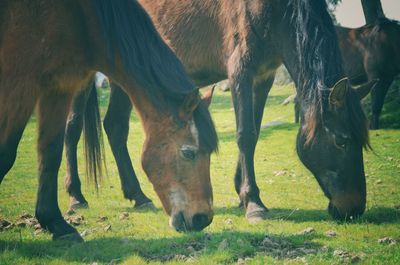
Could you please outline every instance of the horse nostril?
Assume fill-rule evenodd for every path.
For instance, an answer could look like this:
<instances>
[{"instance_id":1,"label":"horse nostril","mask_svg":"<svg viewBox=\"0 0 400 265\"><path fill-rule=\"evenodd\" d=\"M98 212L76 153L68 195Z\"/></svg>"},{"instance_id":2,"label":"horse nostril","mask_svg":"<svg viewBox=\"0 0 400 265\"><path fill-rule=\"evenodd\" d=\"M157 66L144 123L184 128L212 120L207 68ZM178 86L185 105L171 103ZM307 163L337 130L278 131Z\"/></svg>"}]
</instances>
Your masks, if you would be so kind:
<instances>
[{"instance_id":1,"label":"horse nostril","mask_svg":"<svg viewBox=\"0 0 400 265\"><path fill-rule=\"evenodd\" d=\"M210 224L210 222L207 214L195 214L192 219L193 230L200 231L204 228Z\"/></svg>"},{"instance_id":2,"label":"horse nostril","mask_svg":"<svg viewBox=\"0 0 400 265\"><path fill-rule=\"evenodd\" d=\"M183 213L181 212L179 212L179 213L173 216L172 215L172 219L171 224L173 228L175 228L176 231L181 232L185 232L187 229Z\"/></svg>"}]
</instances>

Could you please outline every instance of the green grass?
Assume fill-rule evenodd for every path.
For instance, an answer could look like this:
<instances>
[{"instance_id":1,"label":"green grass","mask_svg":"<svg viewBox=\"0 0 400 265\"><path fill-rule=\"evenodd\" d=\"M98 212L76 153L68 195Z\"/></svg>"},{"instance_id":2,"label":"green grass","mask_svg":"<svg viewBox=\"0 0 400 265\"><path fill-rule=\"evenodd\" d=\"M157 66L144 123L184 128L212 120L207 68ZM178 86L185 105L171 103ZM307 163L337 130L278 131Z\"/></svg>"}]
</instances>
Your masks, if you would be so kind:
<instances>
[{"instance_id":1,"label":"green grass","mask_svg":"<svg viewBox=\"0 0 400 265\"><path fill-rule=\"evenodd\" d=\"M361 264L400 264L400 244L392 245L378 243L378 239L388 236L400 242L400 211L394 207L400 204L400 132L397 125L370 133L374 151L365 153L368 192L367 213L358 221L338 224L326 212L327 201L314 178L300 163L295 151L295 138L298 126L293 123L293 105L281 106L280 102L293 92L293 86L273 87L264 116L263 125L273 121L280 121L284 124L262 129L256 152L255 161L257 180L263 200L270 209L270 219L256 224L248 224L241 209L237 208L238 198L234 190L232 177L234 173L237 156L234 117L229 93L216 92L211 108L220 139L220 153L212 156L211 174L213 183L215 216L213 222L204 232L185 234L176 233L168 225L168 216L161 210L161 205L139 165L143 133L136 116L132 117L128 144L133 161L144 191L152 198L158 209L154 211L134 211L131 203L123 199L116 166L107 142L106 149L108 176L103 181L98 195L92 184L83 181L83 190L90 204L90 208L77 212L85 217L85 223L76 228L81 232L86 231L85 243L73 244L52 241L49 233L34 234L33 228L16 228L0 232L0 264L117 264L139 264L154 263L185 264L189 262L196 264L226 264L244 262L248 264L338 264L354 262L358 257ZM22 212L34 213L37 182L36 127L34 116L28 125L21 142L16 163L4 180L0 188L0 217L15 223ZM59 204L62 212L67 212L68 202L62 179L65 173L64 162L59 173ZM400 119L389 112L398 101L388 105L384 111L382 124L399 124ZM103 115L107 104L108 91L101 91L100 99ZM84 172L82 145L79 145L80 172ZM313 227L316 232L304 235L298 233L308 227ZM129 217L126 221L118 218L122 212L129 212ZM334 238L325 235L327 230L333 230L337 234ZM98 222L99 216L107 216L109 220ZM111 223L111 231L104 231L104 227ZM345 251L341 259L338 250ZM287 172L280 177L277 171ZM266 235L269 239L262 242Z\"/></svg>"}]
</instances>

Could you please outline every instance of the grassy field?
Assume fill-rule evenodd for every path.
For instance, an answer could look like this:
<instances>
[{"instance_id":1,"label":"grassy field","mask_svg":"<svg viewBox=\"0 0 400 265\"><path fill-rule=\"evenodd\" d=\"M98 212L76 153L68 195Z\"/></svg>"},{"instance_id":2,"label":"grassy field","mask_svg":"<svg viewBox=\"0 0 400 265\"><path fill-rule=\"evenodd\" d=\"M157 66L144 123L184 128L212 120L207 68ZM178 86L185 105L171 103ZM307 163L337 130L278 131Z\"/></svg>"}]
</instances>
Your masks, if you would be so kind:
<instances>
[{"instance_id":1,"label":"grassy field","mask_svg":"<svg viewBox=\"0 0 400 265\"><path fill-rule=\"evenodd\" d=\"M293 122L293 105L283 106L279 104L294 91L292 86L273 87L265 112L263 125L279 120L280 125L263 127L256 152L255 161L257 179L263 200L270 209L270 219L254 224L249 224L238 206L238 199L233 186L233 177L237 155L234 119L229 93L216 92L211 108L220 139L220 152L212 157L211 173L214 191L215 218L212 224L202 232L185 234L176 233L168 225L168 218L161 208L160 203L139 165L143 133L136 116L132 116L129 146L134 164L144 190L155 202L157 209L150 211L134 211L130 202L123 199L116 166L106 141L108 176L103 181L98 195L92 184L83 182L83 188L90 205L89 209L80 210L74 215L81 215L85 218L77 228L84 236L86 243L76 244L52 242L50 234L43 232L35 232L34 228L17 226L0 232L0 264L154 264L166 262L172 264L334 264L350 263L371 264L400 264L400 106L398 98L386 104L383 116L384 129L371 132L371 140L374 151L365 152L368 194L367 211L362 218L353 222L337 223L330 218L326 211L327 201L312 175L302 166L295 152L295 137L298 127ZM4 180L0 188L0 218L16 224L23 213L33 214L37 187L36 130L35 117L33 117L24 133L20 146L16 163ZM69 201L62 183L66 168L63 162L59 176L59 202L62 212L66 213ZM108 91L102 91L100 98L103 114L108 100ZM84 169L82 146L79 152L82 173ZM120 218L123 212L128 212L129 217Z\"/></svg>"}]
</instances>

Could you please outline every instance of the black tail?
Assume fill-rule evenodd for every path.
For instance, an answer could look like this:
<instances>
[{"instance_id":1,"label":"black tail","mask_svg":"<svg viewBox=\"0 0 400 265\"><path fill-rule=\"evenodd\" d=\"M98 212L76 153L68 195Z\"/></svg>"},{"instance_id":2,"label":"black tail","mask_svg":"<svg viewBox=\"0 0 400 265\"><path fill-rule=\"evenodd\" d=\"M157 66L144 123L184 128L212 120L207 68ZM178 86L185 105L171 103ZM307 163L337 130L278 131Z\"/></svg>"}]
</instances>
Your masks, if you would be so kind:
<instances>
[{"instance_id":1,"label":"black tail","mask_svg":"<svg viewBox=\"0 0 400 265\"><path fill-rule=\"evenodd\" d=\"M91 86L86 105L83 122L84 140L85 143L84 146L86 162L86 175L91 181L93 178L97 191L99 182L103 173L103 169L102 164L104 164L104 168L106 172L106 168L105 165L104 146L100 114L96 87L94 78L90 85Z\"/></svg>"}]
</instances>

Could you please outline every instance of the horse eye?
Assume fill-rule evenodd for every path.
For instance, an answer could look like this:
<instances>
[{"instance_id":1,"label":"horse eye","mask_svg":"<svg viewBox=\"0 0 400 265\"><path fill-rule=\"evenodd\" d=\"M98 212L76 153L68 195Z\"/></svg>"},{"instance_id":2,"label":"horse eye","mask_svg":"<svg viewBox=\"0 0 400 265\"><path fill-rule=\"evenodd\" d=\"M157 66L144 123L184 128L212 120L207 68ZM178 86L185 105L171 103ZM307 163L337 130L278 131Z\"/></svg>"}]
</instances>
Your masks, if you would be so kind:
<instances>
[{"instance_id":1,"label":"horse eye","mask_svg":"<svg viewBox=\"0 0 400 265\"><path fill-rule=\"evenodd\" d=\"M181 150L181 153L184 159L190 160L194 160L196 157L196 150L191 148L185 148L184 146Z\"/></svg>"},{"instance_id":2,"label":"horse eye","mask_svg":"<svg viewBox=\"0 0 400 265\"><path fill-rule=\"evenodd\" d=\"M345 149L346 147L347 141L348 143L348 138L336 135L335 134L334 141L336 146L341 149Z\"/></svg>"}]
</instances>

